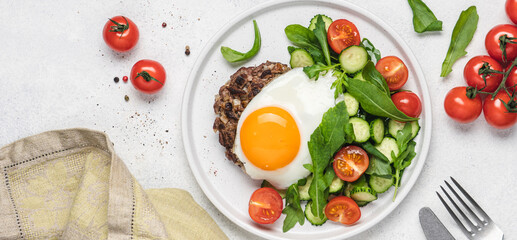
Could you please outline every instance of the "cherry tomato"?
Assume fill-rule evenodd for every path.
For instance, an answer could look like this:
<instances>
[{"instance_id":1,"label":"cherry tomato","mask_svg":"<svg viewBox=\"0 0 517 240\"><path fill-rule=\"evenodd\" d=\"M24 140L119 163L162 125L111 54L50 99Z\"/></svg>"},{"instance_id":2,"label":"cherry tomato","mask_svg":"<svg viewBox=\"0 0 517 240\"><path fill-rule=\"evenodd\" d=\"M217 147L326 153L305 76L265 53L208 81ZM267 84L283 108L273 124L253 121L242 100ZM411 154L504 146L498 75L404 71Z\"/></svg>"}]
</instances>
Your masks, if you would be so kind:
<instances>
[{"instance_id":1,"label":"cherry tomato","mask_svg":"<svg viewBox=\"0 0 517 240\"><path fill-rule=\"evenodd\" d=\"M469 60L465 66L464 71L464 78L467 84L472 87L476 87L478 89L483 89L483 91L490 92L494 91L498 87L502 80L502 75L494 73L486 76L486 88L485 83L482 77L479 73L479 69L482 67L485 62L489 64L491 69L498 71L502 71L502 67L497 61L492 58L488 56L484 55L485 56L476 56Z\"/></svg>"},{"instance_id":2,"label":"cherry tomato","mask_svg":"<svg viewBox=\"0 0 517 240\"><path fill-rule=\"evenodd\" d=\"M466 87L455 87L448 92L445 98L444 102L444 106L445 110L449 117L458 122L463 123L468 123L473 121L477 119L481 113L483 108L482 101L480 95L476 95L475 99L471 99L466 96Z\"/></svg>"},{"instance_id":3,"label":"cherry tomato","mask_svg":"<svg viewBox=\"0 0 517 240\"><path fill-rule=\"evenodd\" d=\"M402 91L396 93L391 96L391 98L398 110L399 110L407 115L407 116L416 118L420 116L422 109L422 107L421 102L419 98L415 93L407 91Z\"/></svg>"},{"instance_id":4,"label":"cherry tomato","mask_svg":"<svg viewBox=\"0 0 517 240\"><path fill-rule=\"evenodd\" d=\"M381 74L385 79L388 85L390 91L397 90L401 88L407 81L408 77L408 70L406 66L403 61L399 58L395 56L387 56L380 59L376 64L376 68Z\"/></svg>"},{"instance_id":5,"label":"cherry tomato","mask_svg":"<svg viewBox=\"0 0 517 240\"><path fill-rule=\"evenodd\" d=\"M330 25L328 30L327 35L328 42L331 48L337 53L341 53L341 51L348 47L352 45L360 45L360 35L358 30L356 26L351 22L345 19L340 19L335 21Z\"/></svg>"},{"instance_id":6,"label":"cherry tomato","mask_svg":"<svg viewBox=\"0 0 517 240\"><path fill-rule=\"evenodd\" d=\"M109 47L114 50L120 52L124 52L128 51L134 47L137 43L139 39L139 31L137 27L129 18L122 16L117 16L110 19L105 25L103 31L103 36L104 40Z\"/></svg>"},{"instance_id":7,"label":"cherry tomato","mask_svg":"<svg viewBox=\"0 0 517 240\"><path fill-rule=\"evenodd\" d=\"M251 196L249 203L249 214L252 219L256 222L262 224L271 224L275 222L280 216L282 212L283 206L282 198L276 190L267 187L263 187L255 191Z\"/></svg>"},{"instance_id":8,"label":"cherry tomato","mask_svg":"<svg viewBox=\"0 0 517 240\"><path fill-rule=\"evenodd\" d=\"M505 85L512 94L516 89L517 91L517 66L510 71L510 72L507 79L506 80ZM510 67L509 65L506 69L507 72L509 67Z\"/></svg>"},{"instance_id":9,"label":"cherry tomato","mask_svg":"<svg viewBox=\"0 0 517 240\"><path fill-rule=\"evenodd\" d=\"M369 163L369 158L366 152L362 148L355 146L352 145L344 147L339 151L338 151L334 157L333 167L336 174L339 178L345 181L352 182L356 180L365 172L368 167Z\"/></svg>"},{"instance_id":10,"label":"cherry tomato","mask_svg":"<svg viewBox=\"0 0 517 240\"><path fill-rule=\"evenodd\" d=\"M130 76L131 82L136 89L140 91L145 93L150 94L154 93L158 91L162 88L166 81L166 74L165 70L161 64L155 61L151 60L144 59L139 61L135 63L131 70Z\"/></svg>"},{"instance_id":11,"label":"cherry tomato","mask_svg":"<svg viewBox=\"0 0 517 240\"><path fill-rule=\"evenodd\" d=\"M509 128L514 125L517 121L517 113L509 113L506 108L501 101L501 100L507 103L511 99L504 90L499 92L493 100L490 96L487 96L483 107L483 111L486 121L492 126L499 129L504 129Z\"/></svg>"},{"instance_id":12,"label":"cherry tomato","mask_svg":"<svg viewBox=\"0 0 517 240\"><path fill-rule=\"evenodd\" d=\"M510 38L517 38L517 27L513 25L507 24L502 24L496 26L489 31L486 36L485 41L485 46L489 55L494 59L502 63L506 62L510 62L517 57L517 44L511 43L506 43L506 57L507 61L503 60L502 52L500 48L500 37L506 34Z\"/></svg>"},{"instance_id":13,"label":"cherry tomato","mask_svg":"<svg viewBox=\"0 0 517 240\"><path fill-rule=\"evenodd\" d=\"M350 225L358 221L361 216L361 212L356 202L350 198L345 196L339 196L334 198L326 205L325 210L325 214L328 219L335 222L339 222L343 224Z\"/></svg>"},{"instance_id":14,"label":"cherry tomato","mask_svg":"<svg viewBox=\"0 0 517 240\"><path fill-rule=\"evenodd\" d=\"M505 5L505 9L507 14L511 21L515 24L517 24L517 0L507 0Z\"/></svg>"}]
</instances>

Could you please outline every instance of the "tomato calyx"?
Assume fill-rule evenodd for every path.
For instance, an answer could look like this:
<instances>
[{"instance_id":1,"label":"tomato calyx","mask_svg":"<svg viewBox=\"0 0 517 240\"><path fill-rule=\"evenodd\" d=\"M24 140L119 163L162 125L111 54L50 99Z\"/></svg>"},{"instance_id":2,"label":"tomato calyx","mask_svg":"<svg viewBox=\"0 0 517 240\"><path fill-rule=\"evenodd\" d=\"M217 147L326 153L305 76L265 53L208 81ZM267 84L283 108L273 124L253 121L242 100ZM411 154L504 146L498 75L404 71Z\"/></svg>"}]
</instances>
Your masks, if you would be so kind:
<instances>
[{"instance_id":1,"label":"tomato calyx","mask_svg":"<svg viewBox=\"0 0 517 240\"><path fill-rule=\"evenodd\" d=\"M137 73L136 78L141 77L147 82L154 81L155 81L163 85L163 83L158 80L150 75L147 71L144 71Z\"/></svg>"},{"instance_id":2,"label":"tomato calyx","mask_svg":"<svg viewBox=\"0 0 517 240\"><path fill-rule=\"evenodd\" d=\"M505 107L509 113L517 113L517 106L516 95L515 91L511 94L507 92L506 92L510 98L510 99L507 104L506 102L505 102L501 99L500 99L502 103Z\"/></svg>"},{"instance_id":3,"label":"tomato calyx","mask_svg":"<svg viewBox=\"0 0 517 240\"><path fill-rule=\"evenodd\" d=\"M114 24L116 25L110 27L112 28L108 31L111 32L121 33L119 38L121 38L124 31L128 30L129 28L129 24L128 20L124 17L122 16L126 22L126 24L122 24L116 21L111 19L112 18L107 18Z\"/></svg>"},{"instance_id":4,"label":"tomato calyx","mask_svg":"<svg viewBox=\"0 0 517 240\"><path fill-rule=\"evenodd\" d=\"M505 34L499 37L499 46L502 53L503 58L503 62L507 63L506 48L507 43L513 44L517 44L517 41L513 41L516 40L517 40L517 38L508 37L507 34Z\"/></svg>"}]
</instances>

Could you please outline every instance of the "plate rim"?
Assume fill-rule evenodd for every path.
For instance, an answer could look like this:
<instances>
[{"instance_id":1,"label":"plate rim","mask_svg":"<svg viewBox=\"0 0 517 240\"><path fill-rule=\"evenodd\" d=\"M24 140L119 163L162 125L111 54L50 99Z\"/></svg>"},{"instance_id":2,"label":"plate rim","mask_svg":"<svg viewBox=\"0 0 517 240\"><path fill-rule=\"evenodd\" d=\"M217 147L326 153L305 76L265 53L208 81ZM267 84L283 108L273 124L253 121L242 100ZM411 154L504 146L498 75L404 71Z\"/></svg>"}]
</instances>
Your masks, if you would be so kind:
<instances>
[{"instance_id":1,"label":"plate rim","mask_svg":"<svg viewBox=\"0 0 517 240\"><path fill-rule=\"evenodd\" d=\"M231 218L232 214L222 206L221 202L217 200L210 190L206 181L200 176L203 172L196 165L192 151L193 141L189 136L188 105L190 101L193 86L196 81L196 72L200 69L202 61L206 56L213 46L234 24L243 20L253 14L274 6L292 3L312 3L316 4L319 3L342 6L365 16L379 25L399 44L407 55L408 60L414 64L415 74L418 77L423 96L425 121L424 136L422 140L422 146L418 163L415 165L411 176L405 184L406 191L399 192L395 201L388 208L371 221L366 223L354 231L344 233L340 235L325 239L339 239L352 237L361 233L376 225L394 211L410 192L421 174L424 165L428 155L432 130L432 104L430 100L430 95L426 80L421 67L412 50L396 31L384 21L366 9L349 2L333 2L330 0L271 0L244 11L231 19L209 39L196 59L195 64L191 70L184 89L181 110L181 131L184 148L190 169L195 177L196 181L209 201L227 218L232 222L241 228L259 237L266 237L270 239L284 239L273 235L265 234L257 228L250 228L244 223Z\"/></svg>"}]
</instances>

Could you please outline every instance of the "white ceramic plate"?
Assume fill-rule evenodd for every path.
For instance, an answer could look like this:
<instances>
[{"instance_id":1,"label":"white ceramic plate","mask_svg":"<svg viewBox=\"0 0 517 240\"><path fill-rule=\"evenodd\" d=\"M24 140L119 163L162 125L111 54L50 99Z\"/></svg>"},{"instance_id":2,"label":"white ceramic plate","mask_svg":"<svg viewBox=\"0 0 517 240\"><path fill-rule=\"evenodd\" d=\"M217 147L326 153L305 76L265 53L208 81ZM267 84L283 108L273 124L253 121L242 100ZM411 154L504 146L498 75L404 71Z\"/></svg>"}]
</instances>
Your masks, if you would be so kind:
<instances>
[{"instance_id":1,"label":"white ceramic plate","mask_svg":"<svg viewBox=\"0 0 517 240\"><path fill-rule=\"evenodd\" d=\"M428 151L431 134L431 110L429 93L423 74L417 61L409 48L393 29L381 20L367 11L346 2L284 0L265 3L243 13L229 23L213 37L202 52L191 73L184 94L182 110L182 126L184 145L192 172L206 195L216 207L234 223L254 234L270 239L341 239L355 235L373 226L389 214L407 195L421 171ZM308 25L311 18L320 12L334 19L345 18L355 23L362 37L368 38L381 52L383 56L396 55L405 61L410 73L409 79L404 88L411 90L419 95L423 104L423 111L420 122L421 130L416 139L418 153L412 164L404 173L396 200L392 202L393 188L389 191L379 195L379 199L362 208L362 217L354 226L346 226L329 221L320 227L314 227L308 221L302 226L298 225L286 233L282 233L283 216L272 225L260 225L253 222L248 215L248 201L253 191L260 187L261 181L252 180L238 168L225 158L224 149L218 142L218 135L211 129L216 116L213 110L214 97L220 88L241 65L232 65L226 62L219 50L222 45L245 51L251 47L254 37L252 19L257 20L262 36L262 47L258 55L242 65L249 66L257 65L267 60L288 63L290 58L286 47L291 45L285 36L284 29L288 24L297 24Z\"/></svg>"}]
</instances>

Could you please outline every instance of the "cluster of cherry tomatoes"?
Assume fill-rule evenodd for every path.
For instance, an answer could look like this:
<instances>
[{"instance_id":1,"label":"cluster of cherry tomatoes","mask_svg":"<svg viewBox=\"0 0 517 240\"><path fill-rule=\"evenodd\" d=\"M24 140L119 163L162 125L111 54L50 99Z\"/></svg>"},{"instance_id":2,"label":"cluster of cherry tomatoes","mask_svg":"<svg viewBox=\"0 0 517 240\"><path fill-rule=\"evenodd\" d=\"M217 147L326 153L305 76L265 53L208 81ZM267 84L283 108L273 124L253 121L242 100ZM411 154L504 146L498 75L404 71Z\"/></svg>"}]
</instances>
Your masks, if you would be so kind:
<instances>
[{"instance_id":1,"label":"cluster of cherry tomatoes","mask_svg":"<svg viewBox=\"0 0 517 240\"><path fill-rule=\"evenodd\" d=\"M495 128L504 129L512 127L517 121L517 97L514 92L517 88L517 26L510 24L502 24L494 27L487 33L485 40L485 45L488 55L476 56L469 60L464 69L464 79L469 87L456 87L450 90L446 96L444 102L444 107L447 114L453 119L461 123L468 123L477 119L482 111L487 122ZM517 23L517 0L507 0L506 5L506 13L515 25Z\"/></svg>"},{"instance_id":2,"label":"cluster of cherry tomatoes","mask_svg":"<svg viewBox=\"0 0 517 240\"><path fill-rule=\"evenodd\" d=\"M129 18L122 16L117 16L110 19L105 25L103 31L103 37L106 44L112 49L118 52L126 52L135 47L139 39L139 31L137 26ZM131 70L130 76L131 82L136 89L145 93L150 94L158 92L163 86L166 80L166 73L164 68L159 62L152 60L144 59L135 63Z\"/></svg>"}]
</instances>

